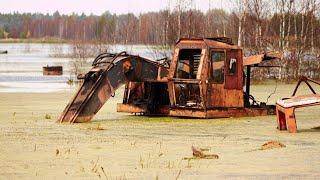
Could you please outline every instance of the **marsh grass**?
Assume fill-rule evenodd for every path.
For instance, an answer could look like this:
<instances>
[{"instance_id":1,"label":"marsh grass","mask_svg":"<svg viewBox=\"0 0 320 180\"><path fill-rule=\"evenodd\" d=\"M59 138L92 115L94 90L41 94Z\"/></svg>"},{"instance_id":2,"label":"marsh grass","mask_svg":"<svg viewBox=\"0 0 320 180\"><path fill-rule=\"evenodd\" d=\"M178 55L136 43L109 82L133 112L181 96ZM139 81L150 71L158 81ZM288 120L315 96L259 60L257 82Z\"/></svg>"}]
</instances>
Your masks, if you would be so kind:
<instances>
[{"instance_id":1,"label":"marsh grass","mask_svg":"<svg viewBox=\"0 0 320 180\"><path fill-rule=\"evenodd\" d=\"M86 129L91 130L97 130L101 131L102 130L107 130L101 126L101 123L99 123L94 127L90 127Z\"/></svg>"}]
</instances>

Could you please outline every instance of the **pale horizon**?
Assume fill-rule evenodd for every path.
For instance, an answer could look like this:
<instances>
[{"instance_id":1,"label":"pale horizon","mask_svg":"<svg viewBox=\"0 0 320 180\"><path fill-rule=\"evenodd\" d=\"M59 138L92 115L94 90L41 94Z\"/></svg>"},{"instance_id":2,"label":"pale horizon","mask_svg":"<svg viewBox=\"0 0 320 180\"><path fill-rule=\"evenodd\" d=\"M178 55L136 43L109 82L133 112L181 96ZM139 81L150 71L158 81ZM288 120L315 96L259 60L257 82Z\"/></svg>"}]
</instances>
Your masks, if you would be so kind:
<instances>
[{"instance_id":1,"label":"pale horizon","mask_svg":"<svg viewBox=\"0 0 320 180\"><path fill-rule=\"evenodd\" d=\"M152 12L158 11L170 8L172 10L175 8L177 0L151 0L153 1L137 0L134 1L130 0L121 0L117 2L110 0L57 0L53 1L45 0L1 0L0 12L4 14L5 13L7 14L16 12L23 13L35 13L52 14L57 11L61 14L66 14L68 15L74 13L79 14L83 13L87 15L93 14L94 15L100 15L108 10L112 14L122 14L133 13L137 15L141 13ZM231 2L220 0L194 0L192 7L192 9L197 9L206 12L209 8L210 3L210 8L230 10L232 6Z\"/></svg>"}]
</instances>

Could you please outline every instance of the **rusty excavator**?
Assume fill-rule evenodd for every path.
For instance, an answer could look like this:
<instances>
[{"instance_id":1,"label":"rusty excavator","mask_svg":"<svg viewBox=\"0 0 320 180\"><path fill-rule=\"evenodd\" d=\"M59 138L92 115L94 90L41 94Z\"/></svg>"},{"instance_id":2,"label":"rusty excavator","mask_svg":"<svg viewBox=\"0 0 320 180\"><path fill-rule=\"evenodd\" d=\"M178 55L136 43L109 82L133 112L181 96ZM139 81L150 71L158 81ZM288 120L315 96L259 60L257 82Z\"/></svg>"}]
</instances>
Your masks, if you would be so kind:
<instances>
[{"instance_id":1,"label":"rusty excavator","mask_svg":"<svg viewBox=\"0 0 320 180\"><path fill-rule=\"evenodd\" d=\"M101 108L109 98L114 96L115 92L121 85L125 84L124 94L122 103L117 104L117 111L137 114L199 118L215 118L249 116L258 116L271 114L275 114L275 106L262 103L258 103L250 93L250 76L251 68L256 67L266 67L265 62L279 59L278 56L270 54L263 54L246 57L243 57L243 51L240 47L233 44L230 38L220 37L215 38L181 39L175 44L172 60L161 62L122 52L117 54L103 53L97 56L92 64L92 69L85 75L78 76L79 79L83 79L83 83L75 95L68 104L57 122L81 123L90 121Z\"/></svg>"}]
</instances>

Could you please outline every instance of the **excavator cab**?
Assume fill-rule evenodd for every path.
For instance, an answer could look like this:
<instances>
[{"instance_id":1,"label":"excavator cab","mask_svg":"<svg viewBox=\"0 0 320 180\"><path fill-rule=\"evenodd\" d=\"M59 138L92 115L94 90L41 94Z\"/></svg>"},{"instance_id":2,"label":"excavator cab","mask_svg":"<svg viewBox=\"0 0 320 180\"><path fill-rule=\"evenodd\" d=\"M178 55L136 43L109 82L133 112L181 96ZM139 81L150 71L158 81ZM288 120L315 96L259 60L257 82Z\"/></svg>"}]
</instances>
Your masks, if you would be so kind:
<instances>
[{"instance_id":1,"label":"excavator cab","mask_svg":"<svg viewBox=\"0 0 320 180\"><path fill-rule=\"evenodd\" d=\"M170 96L171 107L170 111L170 115L175 116L200 117L201 118L216 117L214 114L210 113L212 109L244 108L243 83L243 68L242 49L239 47L234 45L226 38L208 38L206 39L182 39L177 42L168 76L168 89ZM228 116L226 112L223 116ZM222 115L220 111L218 116Z\"/></svg>"}]
</instances>

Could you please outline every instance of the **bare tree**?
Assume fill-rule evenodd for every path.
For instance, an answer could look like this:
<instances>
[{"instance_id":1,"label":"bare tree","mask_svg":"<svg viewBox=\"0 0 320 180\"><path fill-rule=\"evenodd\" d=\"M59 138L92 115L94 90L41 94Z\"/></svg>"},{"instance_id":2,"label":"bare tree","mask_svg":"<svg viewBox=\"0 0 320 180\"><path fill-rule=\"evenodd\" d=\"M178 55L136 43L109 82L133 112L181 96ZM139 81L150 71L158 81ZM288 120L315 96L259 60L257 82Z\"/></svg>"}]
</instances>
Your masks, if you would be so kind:
<instances>
[{"instance_id":1,"label":"bare tree","mask_svg":"<svg viewBox=\"0 0 320 180\"><path fill-rule=\"evenodd\" d=\"M239 21L238 26L238 46L242 46L244 30L244 27L243 27L245 23L247 14L248 12L248 0L238 0L237 3L237 8L238 6L237 12Z\"/></svg>"}]
</instances>

